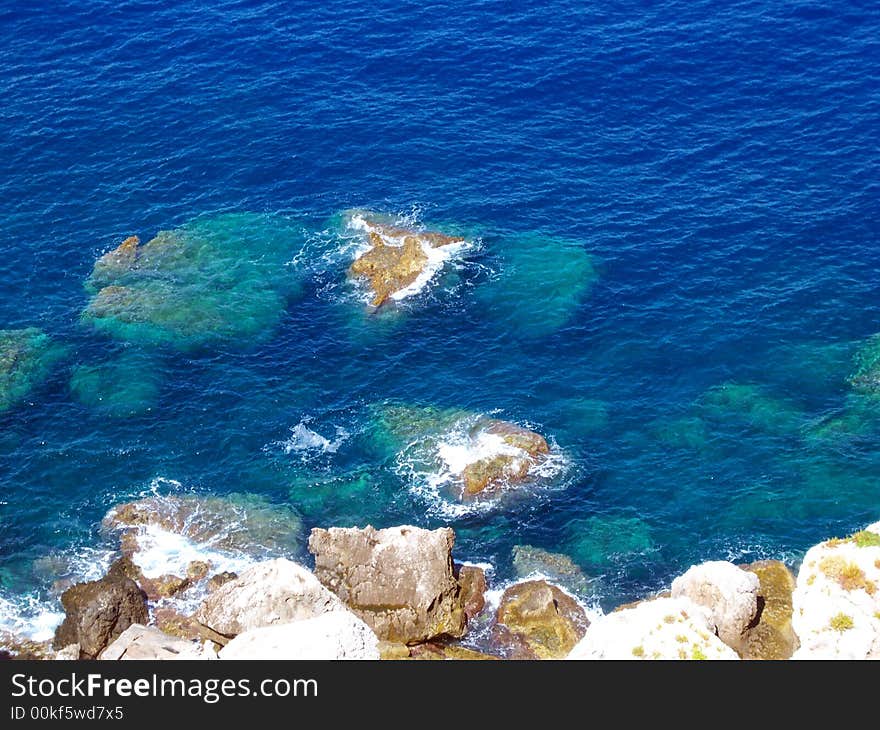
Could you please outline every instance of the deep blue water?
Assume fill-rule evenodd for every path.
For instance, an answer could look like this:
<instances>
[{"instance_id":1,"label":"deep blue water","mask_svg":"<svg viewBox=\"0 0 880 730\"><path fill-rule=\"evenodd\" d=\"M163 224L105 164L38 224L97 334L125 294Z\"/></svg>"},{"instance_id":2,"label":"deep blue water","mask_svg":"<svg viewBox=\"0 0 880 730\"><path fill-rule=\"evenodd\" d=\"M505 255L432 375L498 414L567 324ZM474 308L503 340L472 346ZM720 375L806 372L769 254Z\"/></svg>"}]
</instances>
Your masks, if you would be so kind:
<instances>
[{"instance_id":1,"label":"deep blue water","mask_svg":"<svg viewBox=\"0 0 880 730\"><path fill-rule=\"evenodd\" d=\"M880 405L854 401L848 380L857 347L880 328L877 261L880 242L880 9L872 2L548 2L325 3L235 1L151 3L65 1L53 4L0 3L0 329L37 326L69 349L50 377L0 416L0 597L48 596L51 577L33 563L47 553L102 546L97 525L109 506L151 490L222 494L248 491L299 510L306 527L339 524L450 524L457 529L456 558L493 562L499 581L509 577L511 546L528 543L572 555L590 576L602 576L601 600L608 606L660 587L695 560L781 557L794 564L810 544L880 518ZM233 337L189 348L126 342L82 324L86 280L96 259L131 233L146 241L158 231L228 212L263 213L294 231L287 269L298 284L275 323L256 337ZM371 408L390 401L497 413L549 435L567 461L560 483L485 511L451 517L420 497L394 454L376 448ZM335 220L353 206L462 232L478 242L436 286L379 316L369 316L347 287ZM134 348L145 358L129 377L154 383L149 410L124 416L73 397L71 373ZM575 251L590 255L596 280L564 282L561 314L546 298ZM278 445L302 422L329 439L348 432L335 450L286 451ZM840 415L857 427L830 436L816 427Z\"/></svg>"}]
</instances>

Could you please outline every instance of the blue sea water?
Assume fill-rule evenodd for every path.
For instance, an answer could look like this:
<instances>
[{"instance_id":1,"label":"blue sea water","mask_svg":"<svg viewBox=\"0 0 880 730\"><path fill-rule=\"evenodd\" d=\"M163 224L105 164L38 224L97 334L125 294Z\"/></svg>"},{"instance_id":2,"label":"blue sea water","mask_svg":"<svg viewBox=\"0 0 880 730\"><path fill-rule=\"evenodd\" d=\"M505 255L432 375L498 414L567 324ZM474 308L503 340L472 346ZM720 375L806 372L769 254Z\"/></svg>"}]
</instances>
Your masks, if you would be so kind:
<instances>
[{"instance_id":1,"label":"blue sea water","mask_svg":"<svg viewBox=\"0 0 880 730\"><path fill-rule=\"evenodd\" d=\"M0 329L40 327L66 350L47 378L0 416L0 611L32 613L58 606L46 555L77 555L87 565L111 545L98 524L110 506L148 493L253 494L300 513L304 526L414 524L455 527L457 559L492 563L496 582L510 579L512 546L528 544L571 555L597 583L605 608L662 587L695 560L779 557L794 565L809 545L880 519L880 402L856 401L848 381L857 347L880 329L877 264L880 247L880 8L869 2L554 2L316 3L243 0L152 3L66 0L49 5L0 3ZM84 287L97 258L127 237L223 219L224 214L255 214L262 229L283 230L291 250L263 259L258 235L239 253L292 283L277 312L233 309L263 306L258 295L232 300L232 321L251 315L260 326L189 346L97 330L80 317L91 293ZM470 410L532 426L548 437L565 465L549 484L485 509L462 511L428 493L401 451L378 442L376 412L390 403ZM346 281L347 251L339 216L354 207L465 235L474 243L421 293L372 315ZM84 369L118 364L101 394Z\"/></svg>"}]
</instances>

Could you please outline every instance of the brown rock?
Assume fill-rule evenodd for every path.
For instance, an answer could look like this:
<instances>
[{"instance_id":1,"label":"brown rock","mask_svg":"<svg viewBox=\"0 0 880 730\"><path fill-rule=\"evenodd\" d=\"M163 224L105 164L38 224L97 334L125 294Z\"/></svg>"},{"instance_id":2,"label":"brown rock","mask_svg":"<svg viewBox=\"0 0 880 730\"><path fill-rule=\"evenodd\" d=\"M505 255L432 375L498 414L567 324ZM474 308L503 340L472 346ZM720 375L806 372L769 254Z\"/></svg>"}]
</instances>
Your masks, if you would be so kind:
<instances>
[{"instance_id":1,"label":"brown rock","mask_svg":"<svg viewBox=\"0 0 880 730\"><path fill-rule=\"evenodd\" d=\"M8 654L7 659L28 660L48 660L56 657L50 641L35 641L4 631L0 631L0 647Z\"/></svg>"},{"instance_id":2,"label":"brown rock","mask_svg":"<svg viewBox=\"0 0 880 730\"><path fill-rule=\"evenodd\" d=\"M381 660L401 660L410 658L410 647L398 642L379 641L378 646Z\"/></svg>"},{"instance_id":3,"label":"brown rock","mask_svg":"<svg viewBox=\"0 0 880 730\"><path fill-rule=\"evenodd\" d=\"M410 648L411 658L419 660L458 660L473 661L496 660L501 658L454 643L447 644L428 642L428 643L416 645Z\"/></svg>"},{"instance_id":4,"label":"brown rock","mask_svg":"<svg viewBox=\"0 0 880 730\"><path fill-rule=\"evenodd\" d=\"M485 496L502 487L521 482L526 479L534 466L540 463L550 450L545 438L539 434L512 423L495 419L491 419L479 424L471 434L473 438L478 438L480 433L489 433L500 437L507 444L518 450L520 454L499 454L468 464L462 472L464 491L464 497Z\"/></svg>"},{"instance_id":5,"label":"brown rock","mask_svg":"<svg viewBox=\"0 0 880 730\"><path fill-rule=\"evenodd\" d=\"M210 564L204 561L191 561L187 568L187 578L194 582L200 581L206 577L210 570Z\"/></svg>"},{"instance_id":6,"label":"brown rock","mask_svg":"<svg viewBox=\"0 0 880 730\"><path fill-rule=\"evenodd\" d=\"M758 576L759 582L758 596L759 610L757 624L747 629L743 638L741 655L743 659L756 659L777 660L788 659L800 645L792 627L793 604L792 596L796 583L795 577L785 564L776 560L763 560L742 567Z\"/></svg>"},{"instance_id":7,"label":"brown rock","mask_svg":"<svg viewBox=\"0 0 880 730\"><path fill-rule=\"evenodd\" d=\"M353 275L366 277L375 294L372 304L377 307L384 303L390 295L405 288L414 282L426 267L428 259L418 239L411 236L406 237L401 246L386 244L379 234L370 232L371 249L360 256L350 267L350 271Z\"/></svg>"},{"instance_id":8,"label":"brown rock","mask_svg":"<svg viewBox=\"0 0 880 730\"><path fill-rule=\"evenodd\" d=\"M239 577L237 573L228 571L225 571L214 575L208 580L206 588L209 593L215 590L226 583L236 579Z\"/></svg>"},{"instance_id":9,"label":"brown rock","mask_svg":"<svg viewBox=\"0 0 880 730\"><path fill-rule=\"evenodd\" d=\"M373 219L365 218L365 221L370 228L384 238L399 239L407 237L415 237L423 241L431 247L436 248L451 244L464 242L464 238L456 236L452 236L436 232L422 231L417 231L384 223L379 222Z\"/></svg>"},{"instance_id":10,"label":"brown rock","mask_svg":"<svg viewBox=\"0 0 880 730\"><path fill-rule=\"evenodd\" d=\"M411 526L403 526L379 530L367 525L365 529L347 528L313 529L309 541L309 549L315 556L315 575L383 640L408 644L420 643L440 635L458 637L464 634L466 621L460 598L460 587L454 576L451 552L455 534L449 527L431 531Z\"/></svg>"},{"instance_id":11,"label":"brown rock","mask_svg":"<svg viewBox=\"0 0 880 730\"><path fill-rule=\"evenodd\" d=\"M107 277L115 277L134 267L138 256L140 239L136 236L129 236L118 247L102 255L95 264L92 276L95 281Z\"/></svg>"},{"instance_id":12,"label":"brown rock","mask_svg":"<svg viewBox=\"0 0 880 730\"><path fill-rule=\"evenodd\" d=\"M485 600L484 595L487 589L487 584L484 571L477 566L460 566L457 579L461 587L460 599L467 622L482 612L485 606Z\"/></svg>"},{"instance_id":13,"label":"brown rock","mask_svg":"<svg viewBox=\"0 0 880 730\"><path fill-rule=\"evenodd\" d=\"M574 599L557 587L542 580L535 580L516 584L508 588L503 594L496 619L497 625L504 628L495 631L495 640L508 654L518 658L534 658L541 659L565 657L583 636L589 624L586 613Z\"/></svg>"},{"instance_id":14,"label":"brown rock","mask_svg":"<svg viewBox=\"0 0 880 730\"><path fill-rule=\"evenodd\" d=\"M191 584L190 578L184 578L171 574L167 574L154 578L142 577L139 583L149 599L154 601L163 598L170 598L180 593L189 587Z\"/></svg>"},{"instance_id":15,"label":"brown rock","mask_svg":"<svg viewBox=\"0 0 880 730\"><path fill-rule=\"evenodd\" d=\"M114 574L95 581L75 585L62 594L61 601L66 613L65 619L56 631L53 643L54 648L58 649L77 643L81 646L80 657L90 659L96 658L102 650L132 624L146 624L148 619L146 596L133 580L121 574Z\"/></svg>"},{"instance_id":16,"label":"brown rock","mask_svg":"<svg viewBox=\"0 0 880 730\"><path fill-rule=\"evenodd\" d=\"M209 640L221 647L228 643L229 638L199 623L195 618L184 615L172 608L164 607L154 609L154 620L157 626L163 633L183 639L204 641Z\"/></svg>"}]
</instances>

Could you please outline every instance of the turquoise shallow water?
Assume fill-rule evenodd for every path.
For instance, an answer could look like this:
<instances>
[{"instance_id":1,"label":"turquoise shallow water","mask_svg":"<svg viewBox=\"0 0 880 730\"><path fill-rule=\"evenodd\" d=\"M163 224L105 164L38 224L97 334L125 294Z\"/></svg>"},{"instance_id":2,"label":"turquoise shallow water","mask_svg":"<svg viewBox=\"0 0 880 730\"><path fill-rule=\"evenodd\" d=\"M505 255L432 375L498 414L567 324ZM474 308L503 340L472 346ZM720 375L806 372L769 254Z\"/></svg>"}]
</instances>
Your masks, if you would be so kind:
<instances>
[{"instance_id":1,"label":"turquoise shallow water","mask_svg":"<svg viewBox=\"0 0 880 730\"><path fill-rule=\"evenodd\" d=\"M60 574L88 575L114 546L98 525L109 506L146 493L251 494L300 515L304 526L414 524L455 527L457 558L493 563L496 581L510 579L512 546L528 543L571 555L597 583L597 599L607 607L660 587L695 560L780 557L794 563L810 544L879 518L880 406L850 383L859 349L880 327L877 291L880 14L871 4L697 3L622 4L528 3L516 11L494 1L412 8L389 2L333 5L241 1L210 4L60 3L53 14L15 5L0 10L0 84L5 111L0 118L0 331L36 326L52 339L21 380L0 382L13 396L0 413L0 623L16 626L58 606L50 585ZM538 429L551 443L558 467L520 495L482 509L460 510L435 487L422 455L387 432L388 409L400 405L493 414ZM342 221L352 207L465 236L470 242L421 293L371 315L344 274L357 244ZM143 276L90 280L95 260L133 234L145 244L163 230L185 241L182 261L157 258ZM94 303L98 289L133 285L137 298ZM99 305L118 319L91 316ZM289 552L307 560L302 543Z\"/></svg>"}]
</instances>

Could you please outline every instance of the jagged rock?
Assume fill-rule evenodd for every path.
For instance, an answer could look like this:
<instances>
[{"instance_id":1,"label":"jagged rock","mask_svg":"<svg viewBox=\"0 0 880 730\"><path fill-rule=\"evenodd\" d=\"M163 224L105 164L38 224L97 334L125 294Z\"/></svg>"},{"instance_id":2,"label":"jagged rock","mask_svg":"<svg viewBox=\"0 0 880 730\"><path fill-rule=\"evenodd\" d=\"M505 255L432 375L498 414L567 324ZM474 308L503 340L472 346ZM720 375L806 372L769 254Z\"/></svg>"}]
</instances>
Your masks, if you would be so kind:
<instances>
[{"instance_id":1,"label":"jagged rock","mask_svg":"<svg viewBox=\"0 0 880 730\"><path fill-rule=\"evenodd\" d=\"M449 527L431 531L411 526L403 526L379 530L367 525L366 529L348 528L313 529L309 541L309 549L315 556L315 574L322 583L335 593L384 640L409 644L422 642L440 635L461 636L465 629L465 615L461 604L460 587L454 576L451 552L455 535Z\"/></svg>"},{"instance_id":2,"label":"jagged rock","mask_svg":"<svg viewBox=\"0 0 880 730\"><path fill-rule=\"evenodd\" d=\"M188 578L183 578L173 575L164 575L153 578L144 576L139 566L134 563L130 557L125 555L113 562L108 571L108 576L123 576L132 580L143 590L149 600L153 601L174 596L192 586L192 581Z\"/></svg>"},{"instance_id":3,"label":"jagged rock","mask_svg":"<svg viewBox=\"0 0 880 730\"><path fill-rule=\"evenodd\" d=\"M672 582L672 598L685 597L708 609L718 637L729 646L739 652L743 647L743 636L757 614L759 580L757 575L742 570L733 564L725 561L709 561L692 567Z\"/></svg>"},{"instance_id":4,"label":"jagged rock","mask_svg":"<svg viewBox=\"0 0 880 730\"><path fill-rule=\"evenodd\" d=\"M133 624L100 653L100 660L184 660L205 659L210 657L198 643L170 636L155 627Z\"/></svg>"},{"instance_id":5,"label":"jagged rock","mask_svg":"<svg viewBox=\"0 0 880 730\"><path fill-rule=\"evenodd\" d=\"M221 659L256 660L333 660L380 659L378 638L366 624L348 610L335 611L292 623L287 623L252 629L238 635L221 650L219 655Z\"/></svg>"},{"instance_id":6,"label":"jagged rock","mask_svg":"<svg viewBox=\"0 0 880 730\"><path fill-rule=\"evenodd\" d=\"M367 278L374 295L372 306L379 307L392 295L407 288L424 272L429 264L428 250L456 243L462 243L464 239L434 232L422 232L381 223L361 216L361 227L366 231L371 248L358 257L350 266L350 274Z\"/></svg>"},{"instance_id":7,"label":"jagged rock","mask_svg":"<svg viewBox=\"0 0 880 730\"><path fill-rule=\"evenodd\" d=\"M467 622L481 613L485 606L485 599L484 595L488 587L483 569L476 566L464 565L459 568L457 579L461 587L460 600Z\"/></svg>"},{"instance_id":8,"label":"jagged rock","mask_svg":"<svg viewBox=\"0 0 880 730\"><path fill-rule=\"evenodd\" d=\"M81 646L81 658L95 659L102 650L133 623L147 624L148 618L146 596L133 580L123 575L113 574L96 581L77 584L62 594L61 601L66 613L65 619L56 631L53 646L58 650L76 642Z\"/></svg>"},{"instance_id":9,"label":"jagged rock","mask_svg":"<svg viewBox=\"0 0 880 730\"><path fill-rule=\"evenodd\" d=\"M545 577L565 588L578 594L588 593L590 581L579 566L568 556L564 554L550 552L541 548L528 545L516 545L512 551L512 561L515 574L518 579L525 579L531 576L538 575Z\"/></svg>"},{"instance_id":10,"label":"jagged rock","mask_svg":"<svg viewBox=\"0 0 880 730\"><path fill-rule=\"evenodd\" d=\"M635 607L611 613L593 621L582 638L568 655L568 659L738 659L737 654L714 634L714 624L707 609L685 598L659 598L639 603Z\"/></svg>"},{"instance_id":11,"label":"jagged rock","mask_svg":"<svg viewBox=\"0 0 880 730\"><path fill-rule=\"evenodd\" d=\"M303 567L286 559L276 559L256 564L242 572L239 577L222 585L207 596L196 612L195 617L199 622L219 633L229 637L235 636L251 629L303 620L331 611L345 609L337 597L323 586L315 576Z\"/></svg>"},{"instance_id":12,"label":"jagged rock","mask_svg":"<svg viewBox=\"0 0 880 730\"><path fill-rule=\"evenodd\" d=\"M801 645L791 657L797 659L855 659L880 658L880 528L880 523L857 533L850 538L829 540L812 547L805 555L798 574L793 599L792 625Z\"/></svg>"},{"instance_id":13,"label":"jagged rock","mask_svg":"<svg viewBox=\"0 0 880 730\"><path fill-rule=\"evenodd\" d=\"M513 450L500 453L467 464L461 475L464 483L464 495L469 498L484 492L492 492L504 486L521 482L527 478L530 472L550 451L548 444L541 435L512 423L495 419L490 419L481 425L474 437L479 439L480 434L494 435Z\"/></svg>"},{"instance_id":14,"label":"jagged rock","mask_svg":"<svg viewBox=\"0 0 880 730\"><path fill-rule=\"evenodd\" d=\"M156 607L153 612L153 618L157 627L165 634L190 641L209 641L220 648L229 642L229 638L201 624L193 617L184 615L170 607Z\"/></svg>"},{"instance_id":15,"label":"jagged rock","mask_svg":"<svg viewBox=\"0 0 880 730\"><path fill-rule=\"evenodd\" d=\"M799 645L792 626L792 616L793 610L792 597L796 584L795 577L785 564L777 560L764 560L747 565L745 569L757 575L759 580L758 597L759 609L758 624L746 630L742 644L741 658L746 659L781 660L790 658Z\"/></svg>"},{"instance_id":16,"label":"jagged rock","mask_svg":"<svg viewBox=\"0 0 880 730\"><path fill-rule=\"evenodd\" d=\"M540 579L515 584L506 589L501 599L496 618L497 624L493 633L493 641L509 658L530 659L564 658L583 636L590 623L586 613L576 600L556 586Z\"/></svg>"}]
</instances>

